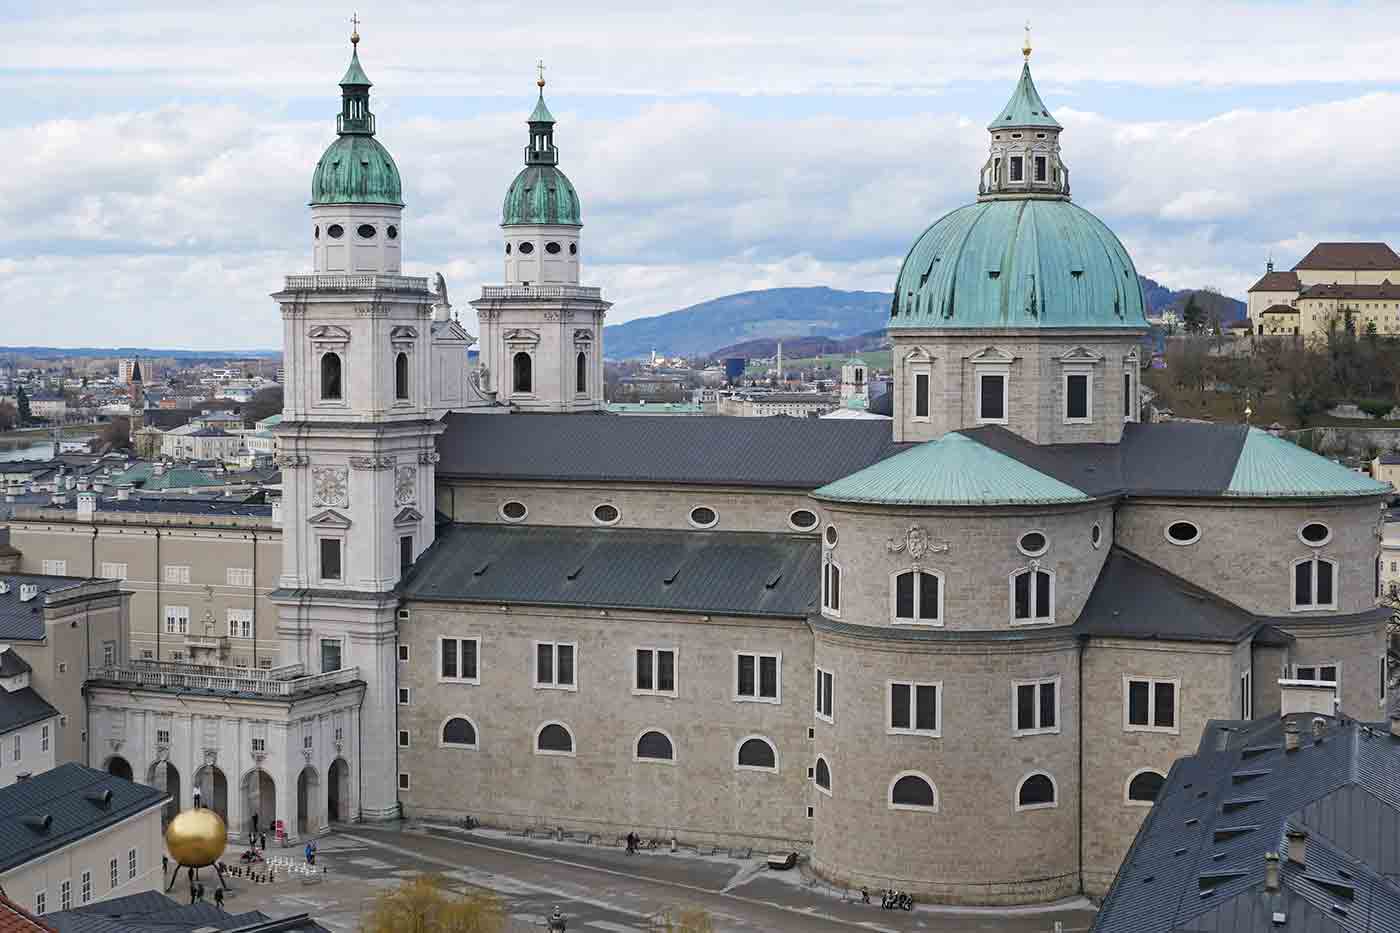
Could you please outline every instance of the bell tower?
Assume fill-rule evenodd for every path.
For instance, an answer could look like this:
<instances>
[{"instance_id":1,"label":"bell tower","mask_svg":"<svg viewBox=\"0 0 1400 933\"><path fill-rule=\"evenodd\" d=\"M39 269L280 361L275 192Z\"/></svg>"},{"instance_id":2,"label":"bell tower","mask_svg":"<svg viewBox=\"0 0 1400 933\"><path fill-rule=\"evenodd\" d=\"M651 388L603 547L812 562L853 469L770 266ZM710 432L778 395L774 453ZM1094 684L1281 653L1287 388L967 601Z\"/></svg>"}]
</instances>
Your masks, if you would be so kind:
<instances>
[{"instance_id":1,"label":"bell tower","mask_svg":"<svg viewBox=\"0 0 1400 933\"><path fill-rule=\"evenodd\" d=\"M390 153L376 139L367 78L359 62L357 30L352 36L352 58L344 79L336 137L314 169L312 190L313 272L287 276L284 288L275 294L284 322L285 397L283 420L278 428L283 476L283 564L279 590L275 590L282 664L300 663L308 675L355 667L367 690L362 704L361 818L388 818L398 814L395 751L397 583L403 570L433 541L435 438L444 428L431 417L431 332L434 295L426 279L399 274L403 206L399 173Z\"/></svg>"}]
</instances>

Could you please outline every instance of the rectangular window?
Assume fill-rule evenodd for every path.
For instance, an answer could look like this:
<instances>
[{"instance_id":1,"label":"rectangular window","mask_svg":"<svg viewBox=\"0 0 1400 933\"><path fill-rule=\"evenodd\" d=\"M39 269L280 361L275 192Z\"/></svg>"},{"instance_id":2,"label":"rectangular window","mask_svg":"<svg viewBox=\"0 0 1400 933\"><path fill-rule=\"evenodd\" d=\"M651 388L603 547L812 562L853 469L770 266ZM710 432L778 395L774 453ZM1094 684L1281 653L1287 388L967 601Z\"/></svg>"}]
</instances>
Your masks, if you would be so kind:
<instances>
[{"instance_id":1,"label":"rectangular window","mask_svg":"<svg viewBox=\"0 0 1400 933\"><path fill-rule=\"evenodd\" d=\"M1089 373L1067 373L1065 377L1065 418L1066 422L1086 421L1091 420L1089 390Z\"/></svg>"},{"instance_id":2,"label":"rectangular window","mask_svg":"<svg viewBox=\"0 0 1400 933\"><path fill-rule=\"evenodd\" d=\"M1240 676L1240 719L1245 720L1252 720L1252 671L1243 671Z\"/></svg>"},{"instance_id":3,"label":"rectangular window","mask_svg":"<svg viewBox=\"0 0 1400 933\"><path fill-rule=\"evenodd\" d=\"M410 734L408 730L398 730L398 743L399 747L404 748L410 747Z\"/></svg>"},{"instance_id":4,"label":"rectangular window","mask_svg":"<svg viewBox=\"0 0 1400 933\"><path fill-rule=\"evenodd\" d=\"M109 860L109 889L115 889L119 884L119 866L118 859L114 857Z\"/></svg>"},{"instance_id":5,"label":"rectangular window","mask_svg":"<svg viewBox=\"0 0 1400 933\"><path fill-rule=\"evenodd\" d=\"M48 752L50 745L50 726L46 724L41 726L40 738L41 740L41 752Z\"/></svg>"},{"instance_id":6,"label":"rectangular window","mask_svg":"<svg viewBox=\"0 0 1400 933\"><path fill-rule=\"evenodd\" d=\"M338 580L342 579L341 540L333 538L322 538L319 543L320 561L320 579L325 580Z\"/></svg>"},{"instance_id":7,"label":"rectangular window","mask_svg":"<svg viewBox=\"0 0 1400 933\"><path fill-rule=\"evenodd\" d=\"M166 565L164 572L164 582L168 584L190 584L190 565Z\"/></svg>"},{"instance_id":8,"label":"rectangular window","mask_svg":"<svg viewBox=\"0 0 1400 933\"><path fill-rule=\"evenodd\" d=\"M1134 402L1132 388L1132 372L1123 372L1123 416L1126 421L1134 421Z\"/></svg>"},{"instance_id":9,"label":"rectangular window","mask_svg":"<svg viewBox=\"0 0 1400 933\"><path fill-rule=\"evenodd\" d=\"M92 878L91 871L83 871L81 875L80 894L80 903L85 904L90 903L92 898Z\"/></svg>"},{"instance_id":10,"label":"rectangular window","mask_svg":"<svg viewBox=\"0 0 1400 933\"><path fill-rule=\"evenodd\" d=\"M338 639L320 639L321 673L327 673L342 670L342 642Z\"/></svg>"},{"instance_id":11,"label":"rectangular window","mask_svg":"<svg viewBox=\"0 0 1400 933\"><path fill-rule=\"evenodd\" d=\"M841 590L841 568L833 562L828 561L823 568L823 598L822 602L823 610L833 615L839 616L840 612Z\"/></svg>"},{"instance_id":12,"label":"rectangular window","mask_svg":"<svg viewBox=\"0 0 1400 933\"><path fill-rule=\"evenodd\" d=\"M253 609L247 608L243 609L227 609L227 620L228 634L229 638L251 639L253 635Z\"/></svg>"},{"instance_id":13,"label":"rectangular window","mask_svg":"<svg viewBox=\"0 0 1400 933\"><path fill-rule=\"evenodd\" d=\"M1383 705L1388 693L1388 662L1387 657L1383 656L1379 659L1379 697Z\"/></svg>"},{"instance_id":14,"label":"rectangular window","mask_svg":"<svg viewBox=\"0 0 1400 933\"><path fill-rule=\"evenodd\" d=\"M1004 423L1008 420L1006 400L1007 375L1003 373L990 374L983 373L978 376L978 417L981 422Z\"/></svg>"},{"instance_id":15,"label":"rectangular window","mask_svg":"<svg viewBox=\"0 0 1400 933\"><path fill-rule=\"evenodd\" d=\"M1338 665L1332 661L1319 665L1294 665L1294 679L1298 680L1332 684L1338 683Z\"/></svg>"},{"instance_id":16,"label":"rectangular window","mask_svg":"<svg viewBox=\"0 0 1400 933\"><path fill-rule=\"evenodd\" d=\"M633 694L676 696L677 691L676 682L675 649L665 649L644 647L635 649L634 654L635 675Z\"/></svg>"},{"instance_id":17,"label":"rectangular window","mask_svg":"<svg viewBox=\"0 0 1400 933\"><path fill-rule=\"evenodd\" d=\"M42 572L46 575L50 575L65 576L67 571L66 560L42 560Z\"/></svg>"},{"instance_id":18,"label":"rectangular window","mask_svg":"<svg viewBox=\"0 0 1400 933\"><path fill-rule=\"evenodd\" d=\"M572 643L535 642L536 660L535 687L546 688L576 690L576 645Z\"/></svg>"},{"instance_id":19,"label":"rectangular window","mask_svg":"<svg viewBox=\"0 0 1400 933\"><path fill-rule=\"evenodd\" d=\"M226 569L226 579L227 585L234 587L251 587L253 584L253 574L251 568L237 568L231 567Z\"/></svg>"},{"instance_id":20,"label":"rectangular window","mask_svg":"<svg viewBox=\"0 0 1400 933\"><path fill-rule=\"evenodd\" d=\"M311 750L313 747L314 736L311 734L303 735L303 750Z\"/></svg>"},{"instance_id":21,"label":"rectangular window","mask_svg":"<svg viewBox=\"0 0 1400 933\"><path fill-rule=\"evenodd\" d=\"M189 606L172 606L168 605L165 609L165 634L188 634L190 614Z\"/></svg>"},{"instance_id":22,"label":"rectangular window","mask_svg":"<svg viewBox=\"0 0 1400 933\"><path fill-rule=\"evenodd\" d=\"M929 403L930 377L928 373L918 373L915 377L915 417L922 418L928 418L930 407Z\"/></svg>"},{"instance_id":23,"label":"rectangular window","mask_svg":"<svg viewBox=\"0 0 1400 933\"><path fill-rule=\"evenodd\" d=\"M410 789L410 775L406 772L400 772L398 776L398 785L400 790L406 791Z\"/></svg>"},{"instance_id":24,"label":"rectangular window","mask_svg":"<svg viewBox=\"0 0 1400 933\"><path fill-rule=\"evenodd\" d=\"M103 562L101 566L101 577L107 579L126 580L128 572L128 565L125 563L113 562Z\"/></svg>"},{"instance_id":25,"label":"rectangular window","mask_svg":"<svg viewBox=\"0 0 1400 933\"><path fill-rule=\"evenodd\" d=\"M12 757L12 761L17 762L22 761L22 748L21 733L16 733L13 738Z\"/></svg>"},{"instance_id":26,"label":"rectangular window","mask_svg":"<svg viewBox=\"0 0 1400 933\"><path fill-rule=\"evenodd\" d=\"M398 660L402 663L407 663L410 659L410 646L406 644L400 644L398 647Z\"/></svg>"},{"instance_id":27,"label":"rectangular window","mask_svg":"<svg viewBox=\"0 0 1400 933\"><path fill-rule=\"evenodd\" d=\"M780 678L781 654L736 653L737 678L735 700L780 703Z\"/></svg>"},{"instance_id":28,"label":"rectangular window","mask_svg":"<svg viewBox=\"0 0 1400 933\"><path fill-rule=\"evenodd\" d=\"M941 624L940 577L932 572L911 570L896 574L893 579L894 590L893 603L894 623L907 623Z\"/></svg>"},{"instance_id":29,"label":"rectangular window","mask_svg":"<svg viewBox=\"0 0 1400 933\"><path fill-rule=\"evenodd\" d=\"M72 906L71 889L71 880L66 879L60 882L60 910L65 911L70 910Z\"/></svg>"},{"instance_id":30,"label":"rectangular window","mask_svg":"<svg viewBox=\"0 0 1400 933\"><path fill-rule=\"evenodd\" d=\"M256 753L266 753L266 739L261 737L255 737L251 739L251 750Z\"/></svg>"},{"instance_id":31,"label":"rectangular window","mask_svg":"<svg viewBox=\"0 0 1400 933\"><path fill-rule=\"evenodd\" d=\"M158 729L156 735L157 744L166 745L170 745L170 731L166 729Z\"/></svg>"},{"instance_id":32,"label":"rectangular window","mask_svg":"<svg viewBox=\"0 0 1400 933\"><path fill-rule=\"evenodd\" d=\"M1017 735L1059 733L1059 686L1060 678L1056 677L1037 681L1018 682L1014 684L1014 715L1013 732Z\"/></svg>"},{"instance_id":33,"label":"rectangular window","mask_svg":"<svg viewBox=\"0 0 1400 933\"><path fill-rule=\"evenodd\" d=\"M1152 731L1178 733L1177 709L1179 681L1130 678L1125 675L1123 679L1125 692L1124 711L1124 731Z\"/></svg>"},{"instance_id":34,"label":"rectangular window","mask_svg":"<svg viewBox=\"0 0 1400 933\"><path fill-rule=\"evenodd\" d=\"M889 701L889 716L887 731L893 734L911 734L937 737L940 733L941 711L941 683L892 682L888 683Z\"/></svg>"},{"instance_id":35,"label":"rectangular window","mask_svg":"<svg viewBox=\"0 0 1400 933\"><path fill-rule=\"evenodd\" d=\"M834 722L833 710L834 700L834 676L832 672L817 668L815 682L815 714L817 718L829 722Z\"/></svg>"},{"instance_id":36,"label":"rectangular window","mask_svg":"<svg viewBox=\"0 0 1400 933\"><path fill-rule=\"evenodd\" d=\"M439 652L440 656L439 681L477 684L480 682L478 665L479 651L479 638L444 637L439 639Z\"/></svg>"},{"instance_id":37,"label":"rectangular window","mask_svg":"<svg viewBox=\"0 0 1400 933\"><path fill-rule=\"evenodd\" d=\"M103 667L114 667L116 659L116 643L112 641L105 641L102 646L103 652Z\"/></svg>"},{"instance_id":38,"label":"rectangular window","mask_svg":"<svg viewBox=\"0 0 1400 933\"><path fill-rule=\"evenodd\" d=\"M35 908L34 913L39 916L46 915L46 891L39 891L35 893Z\"/></svg>"},{"instance_id":39,"label":"rectangular window","mask_svg":"<svg viewBox=\"0 0 1400 933\"><path fill-rule=\"evenodd\" d=\"M1023 157L1019 156L1012 156L1010 159L1010 181L1015 182L1019 182L1023 180Z\"/></svg>"},{"instance_id":40,"label":"rectangular window","mask_svg":"<svg viewBox=\"0 0 1400 933\"><path fill-rule=\"evenodd\" d=\"M398 690L398 704L407 706L411 704L411 688L407 687L400 687Z\"/></svg>"},{"instance_id":41,"label":"rectangular window","mask_svg":"<svg viewBox=\"0 0 1400 933\"><path fill-rule=\"evenodd\" d=\"M400 563L400 569L401 573L406 572L412 565L414 558L414 539L412 535L405 535L399 537Z\"/></svg>"},{"instance_id":42,"label":"rectangular window","mask_svg":"<svg viewBox=\"0 0 1400 933\"><path fill-rule=\"evenodd\" d=\"M1047 159L1043 156L1036 156L1034 159L1034 175L1035 181L1040 182L1046 181L1047 173Z\"/></svg>"}]
</instances>

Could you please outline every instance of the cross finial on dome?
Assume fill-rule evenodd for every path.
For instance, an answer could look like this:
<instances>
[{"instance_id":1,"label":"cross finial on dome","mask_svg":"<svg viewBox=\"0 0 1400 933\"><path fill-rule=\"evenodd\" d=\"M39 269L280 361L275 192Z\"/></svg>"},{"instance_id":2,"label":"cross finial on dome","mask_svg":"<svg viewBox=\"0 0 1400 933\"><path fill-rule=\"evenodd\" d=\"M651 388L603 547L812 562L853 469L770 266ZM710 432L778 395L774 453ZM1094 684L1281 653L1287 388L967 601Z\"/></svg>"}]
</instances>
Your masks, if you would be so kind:
<instances>
[{"instance_id":1,"label":"cross finial on dome","mask_svg":"<svg viewBox=\"0 0 1400 933\"><path fill-rule=\"evenodd\" d=\"M1027 19L1024 28L1024 39L1022 49L1023 55L1027 62L1032 52L1032 46L1030 36L1030 25Z\"/></svg>"},{"instance_id":2,"label":"cross finial on dome","mask_svg":"<svg viewBox=\"0 0 1400 933\"><path fill-rule=\"evenodd\" d=\"M356 11L351 16L352 28L351 41L353 46L357 46L360 39L358 31L358 25L360 21Z\"/></svg>"},{"instance_id":3,"label":"cross finial on dome","mask_svg":"<svg viewBox=\"0 0 1400 933\"><path fill-rule=\"evenodd\" d=\"M537 61L537 87L540 89L541 93L546 84L544 74L546 67L542 59Z\"/></svg>"}]
</instances>

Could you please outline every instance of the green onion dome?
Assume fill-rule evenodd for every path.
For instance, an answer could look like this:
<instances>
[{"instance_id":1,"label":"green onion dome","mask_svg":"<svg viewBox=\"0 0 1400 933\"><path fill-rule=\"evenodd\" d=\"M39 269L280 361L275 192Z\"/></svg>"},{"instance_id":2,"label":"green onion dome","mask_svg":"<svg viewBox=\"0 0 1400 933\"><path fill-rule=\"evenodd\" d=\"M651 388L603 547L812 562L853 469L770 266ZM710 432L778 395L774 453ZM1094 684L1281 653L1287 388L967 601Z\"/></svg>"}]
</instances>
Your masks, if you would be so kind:
<instances>
[{"instance_id":1,"label":"green onion dome","mask_svg":"<svg viewBox=\"0 0 1400 933\"><path fill-rule=\"evenodd\" d=\"M572 184L558 167L558 151L553 142L554 120L543 99L543 79L540 79L540 98L526 122L530 129L530 137L525 150L525 167L512 182L505 195L502 217L502 225L581 225L581 208L578 196Z\"/></svg>"},{"instance_id":2,"label":"green onion dome","mask_svg":"<svg viewBox=\"0 0 1400 933\"><path fill-rule=\"evenodd\" d=\"M342 90L342 110L337 119L338 138L329 146L317 164L313 175L311 204L316 205L352 203L402 206L401 180L396 164L384 146L375 139L375 118L369 107L369 90L372 84L360 65L356 46L346 73L339 84ZM357 33L351 40L358 46Z\"/></svg>"}]
</instances>

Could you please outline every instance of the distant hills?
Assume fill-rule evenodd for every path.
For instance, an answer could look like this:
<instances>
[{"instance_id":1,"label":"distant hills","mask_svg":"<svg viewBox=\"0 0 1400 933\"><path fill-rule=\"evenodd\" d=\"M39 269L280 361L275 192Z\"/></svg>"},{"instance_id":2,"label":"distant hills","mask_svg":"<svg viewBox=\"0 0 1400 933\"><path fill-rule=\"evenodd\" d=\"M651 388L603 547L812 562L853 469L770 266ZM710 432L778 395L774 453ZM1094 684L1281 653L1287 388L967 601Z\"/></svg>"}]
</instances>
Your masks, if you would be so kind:
<instances>
[{"instance_id":1,"label":"distant hills","mask_svg":"<svg viewBox=\"0 0 1400 933\"><path fill-rule=\"evenodd\" d=\"M892 297L891 293L837 290L826 287L788 287L736 293L667 313L606 327L604 345L608 358L619 359L646 357L652 350L672 356L773 356L778 338L783 339L785 356L800 357L866 350L881 344ZM1179 312L1194 291L1208 315L1215 309L1223 323L1245 316L1245 303L1213 292L1170 289L1153 280L1139 276L1149 308L1154 312L1173 307Z\"/></svg>"},{"instance_id":2,"label":"distant hills","mask_svg":"<svg viewBox=\"0 0 1400 933\"><path fill-rule=\"evenodd\" d=\"M208 351L162 348L132 347L84 347L70 348L39 346L0 346L0 357L22 356L40 359L69 358L170 358L209 361L269 358L281 356L281 349L258 349L235 351L218 350Z\"/></svg>"}]
</instances>

